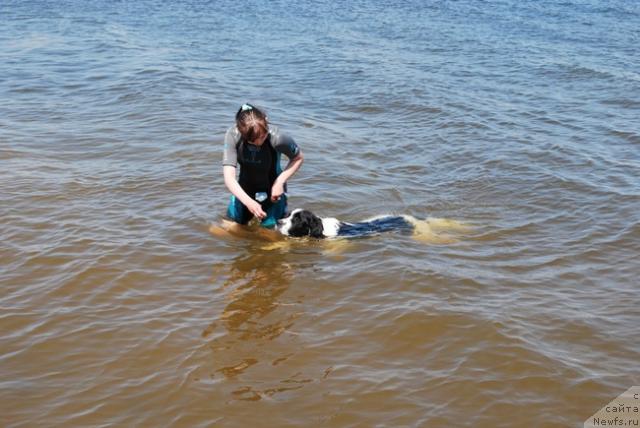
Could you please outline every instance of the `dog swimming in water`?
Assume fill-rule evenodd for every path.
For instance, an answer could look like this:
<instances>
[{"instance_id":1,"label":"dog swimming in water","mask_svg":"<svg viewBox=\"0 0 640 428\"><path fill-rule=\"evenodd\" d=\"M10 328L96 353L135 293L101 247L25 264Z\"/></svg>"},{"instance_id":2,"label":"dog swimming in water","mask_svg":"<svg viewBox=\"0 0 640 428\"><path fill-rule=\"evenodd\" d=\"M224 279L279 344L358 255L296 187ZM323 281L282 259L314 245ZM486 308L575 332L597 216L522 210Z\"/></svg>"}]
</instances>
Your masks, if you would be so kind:
<instances>
[{"instance_id":1,"label":"dog swimming in water","mask_svg":"<svg viewBox=\"0 0 640 428\"><path fill-rule=\"evenodd\" d=\"M411 216L405 215L385 215L354 223L343 222L335 218L321 218L310 211L302 209L295 209L287 216L277 221L276 229L282 234L291 237L309 237L318 239L329 238L353 238L369 236L393 231L409 235L436 238L440 239L426 239L435 242L453 242L449 236L435 234L433 229L461 231L469 230L467 226L454 220L440 219L419 220Z\"/></svg>"}]
</instances>

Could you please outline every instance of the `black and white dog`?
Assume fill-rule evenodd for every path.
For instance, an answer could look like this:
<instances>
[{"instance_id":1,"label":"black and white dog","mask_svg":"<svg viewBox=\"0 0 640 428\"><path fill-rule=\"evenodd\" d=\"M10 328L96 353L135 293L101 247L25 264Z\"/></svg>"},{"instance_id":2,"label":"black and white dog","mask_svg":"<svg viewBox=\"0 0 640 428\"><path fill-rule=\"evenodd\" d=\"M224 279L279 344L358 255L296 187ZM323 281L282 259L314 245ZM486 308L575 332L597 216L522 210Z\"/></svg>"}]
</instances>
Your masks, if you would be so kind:
<instances>
[{"instance_id":1,"label":"black and white dog","mask_svg":"<svg viewBox=\"0 0 640 428\"><path fill-rule=\"evenodd\" d=\"M276 228L281 233L286 236L297 237L309 236L315 238L340 237L358 237L367 236L390 231L397 231L410 234L414 231L416 221L413 217L407 216L379 216L365 221L354 223L342 222L335 218L321 218L307 210L299 209L295 209L286 217L278 221Z\"/></svg>"}]
</instances>

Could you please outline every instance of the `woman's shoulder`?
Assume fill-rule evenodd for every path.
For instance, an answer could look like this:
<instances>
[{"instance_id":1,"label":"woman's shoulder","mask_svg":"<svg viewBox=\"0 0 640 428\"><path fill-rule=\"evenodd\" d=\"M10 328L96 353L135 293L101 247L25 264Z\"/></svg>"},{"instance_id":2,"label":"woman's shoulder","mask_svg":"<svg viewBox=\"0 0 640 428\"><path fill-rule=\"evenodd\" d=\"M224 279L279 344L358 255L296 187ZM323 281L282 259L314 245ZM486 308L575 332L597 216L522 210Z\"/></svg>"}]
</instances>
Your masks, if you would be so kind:
<instances>
[{"instance_id":1,"label":"woman's shoulder","mask_svg":"<svg viewBox=\"0 0 640 428\"><path fill-rule=\"evenodd\" d=\"M300 150L298 146L291 136L283 132L281 132L278 128L274 127L274 129L270 129L272 147L277 151L281 153L284 153L287 157L292 158L298 155Z\"/></svg>"},{"instance_id":2,"label":"woman's shoulder","mask_svg":"<svg viewBox=\"0 0 640 428\"><path fill-rule=\"evenodd\" d=\"M241 140L241 136L239 131L235 125L228 128L225 134L225 144L236 144Z\"/></svg>"},{"instance_id":3,"label":"woman's shoulder","mask_svg":"<svg viewBox=\"0 0 640 428\"><path fill-rule=\"evenodd\" d=\"M226 137L232 137L235 139L239 139L240 137L240 133L236 126L234 125L228 128L225 134Z\"/></svg>"},{"instance_id":4,"label":"woman's shoulder","mask_svg":"<svg viewBox=\"0 0 640 428\"><path fill-rule=\"evenodd\" d=\"M273 139L273 137L278 137L281 135L281 131L279 127L277 126L269 125L269 133Z\"/></svg>"},{"instance_id":5,"label":"woman's shoulder","mask_svg":"<svg viewBox=\"0 0 640 428\"><path fill-rule=\"evenodd\" d=\"M288 144L293 141L292 137L288 134L281 130L279 127L270 125L269 129L269 133L271 136L271 140L274 145L277 145L281 143Z\"/></svg>"}]
</instances>

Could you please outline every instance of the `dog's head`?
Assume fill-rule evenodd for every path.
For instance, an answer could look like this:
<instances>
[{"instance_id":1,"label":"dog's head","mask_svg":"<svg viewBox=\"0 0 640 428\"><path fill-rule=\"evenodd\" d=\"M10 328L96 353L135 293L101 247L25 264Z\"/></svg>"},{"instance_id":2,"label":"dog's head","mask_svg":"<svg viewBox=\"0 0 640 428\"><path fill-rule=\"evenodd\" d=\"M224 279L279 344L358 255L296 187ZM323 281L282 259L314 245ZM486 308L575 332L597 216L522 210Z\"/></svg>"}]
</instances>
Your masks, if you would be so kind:
<instances>
[{"instance_id":1,"label":"dog's head","mask_svg":"<svg viewBox=\"0 0 640 428\"><path fill-rule=\"evenodd\" d=\"M278 221L277 230L281 233L288 236L297 237L310 236L314 238L324 238L322 219L318 217L309 211L301 209L296 209L288 216Z\"/></svg>"}]
</instances>

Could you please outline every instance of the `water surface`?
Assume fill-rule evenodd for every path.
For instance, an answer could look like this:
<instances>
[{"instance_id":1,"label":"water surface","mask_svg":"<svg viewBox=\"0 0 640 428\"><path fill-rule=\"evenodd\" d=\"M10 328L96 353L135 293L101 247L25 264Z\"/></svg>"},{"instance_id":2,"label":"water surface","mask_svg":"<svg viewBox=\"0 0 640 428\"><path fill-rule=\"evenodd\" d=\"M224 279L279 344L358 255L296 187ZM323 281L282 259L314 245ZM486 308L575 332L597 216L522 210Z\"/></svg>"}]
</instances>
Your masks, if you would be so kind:
<instances>
[{"instance_id":1,"label":"water surface","mask_svg":"<svg viewBox=\"0 0 640 428\"><path fill-rule=\"evenodd\" d=\"M620 393L640 382L640 296L638 290L640 235L640 8L635 2L463 1L307 2L57 2L9 0L0 5L0 163L0 420L3 426L395 426L577 426ZM290 205L351 222L386 213L454 219L474 225L474 230L447 244L425 244L395 233L342 243L290 242L279 246L255 236L222 239L209 233L210 224L220 221L229 198L221 175L222 137L240 103L248 101L264 107L273 123L292 135L305 153L305 166L290 182Z\"/></svg>"}]
</instances>

